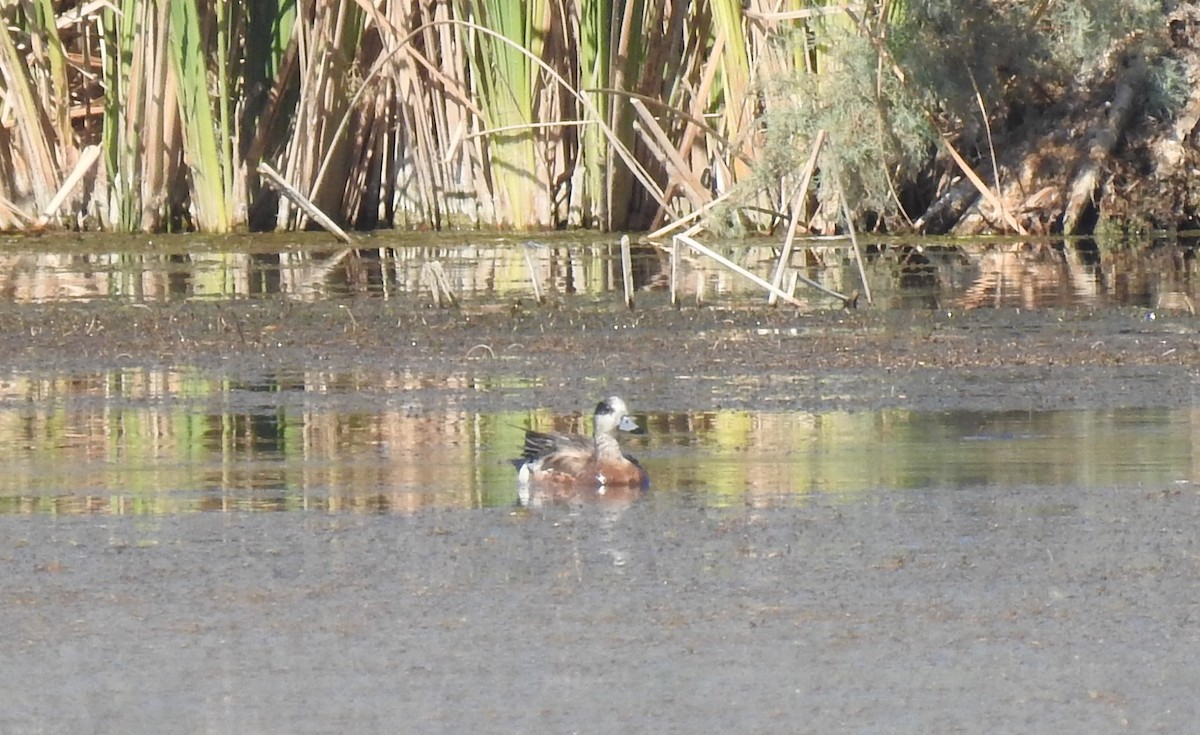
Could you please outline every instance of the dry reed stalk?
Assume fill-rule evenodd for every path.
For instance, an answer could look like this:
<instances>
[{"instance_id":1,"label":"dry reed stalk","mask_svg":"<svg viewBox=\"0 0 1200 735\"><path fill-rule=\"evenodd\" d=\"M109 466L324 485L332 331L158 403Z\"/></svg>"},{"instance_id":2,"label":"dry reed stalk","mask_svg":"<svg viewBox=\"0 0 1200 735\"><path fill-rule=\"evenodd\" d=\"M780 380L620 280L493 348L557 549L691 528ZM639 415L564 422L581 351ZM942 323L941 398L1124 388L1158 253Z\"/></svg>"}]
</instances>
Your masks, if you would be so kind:
<instances>
[{"instance_id":1,"label":"dry reed stalk","mask_svg":"<svg viewBox=\"0 0 1200 735\"><path fill-rule=\"evenodd\" d=\"M722 39L718 38L718 45L708 63L703 65L700 82L691 100L691 106L686 118L687 124L679 149L680 155L696 158L692 154L695 142L701 131L707 131L706 142L711 146L711 138L719 138L720 134L703 122L703 116L718 66L715 60ZM660 206L649 228L655 229L660 226L667 213L665 209ZM707 150L700 154L701 160L693 164L702 171L713 156L711 151ZM668 191L674 182L673 177L668 184ZM723 197L729 190L718 195Z\"/></svg>"},{"instance_id":2,"label":"dry reed stalk","mask_svg":"<svg viewBox=\"0 0 1200 735\"><path fill-rule=\"evenodd\" d=\"M676 181L682 185L686 196L695 208L701 208L712 201L712 197L700 180L690 169L658 123L650 113L643 102L638 99L632 99L630 103L636 114L644 132L643 141L651 148L657 150Z\"/></svg>"},{"instance_id":3,"label":"dry reed stalk","mask_svg":"<svg viewBox=\"0 0 1200 735\"><path fill-rule=\"evenodd\" d=\"M354 165L348 136L340 134L350 119L347 80L354 78L353 57L336 49L357 49L356 34L361 28L360 11L347 0L332 2L318 2L314 5L311 24L299 23L295 41L298 47L299 97L296 107L296 119L302 122L294 127L285 149L282 170L283 178L295 184L318 209L345 217L344 198ZM303 217L281 205L278 224L282 228L301 227ZM335 127L333 120L341 123Z\"/></svg>"},{"instance_id":4,"label":"dry reed stalk","mask_svg":"<svg viewBox=\"0 0 1200 735\"><path fill-rule=\"evenodd\" d=\"M707 205L665 225L646 236L648 240L657 240L679 228L701 218L716 207L732 197L733 191L727 191L714 199ZM694 226L693 232L698 232L703 226Z\"/></svg>"},{"instance_id":5,"label":"dry reed stalk","mask_svg":"<svg viewBox=\"0 0 1200 735\"><path fill-rule=\"evenodd\" d=\"M729 141L743 139L750 125L752 115L749 105L754 96L749 93L752 80L750 65L750 56L742 26L742 3L738 0L712 0L711 7L718 36L723 37L721 76L722 109L724 114L724 135ZM738 166L739 160L735 155L730 162L733 175L737 181L750 173L748 167Z\"/></svg>"},{"instance_id":6,"label":"dry reed stalk","mask_svg":"<svg viewBox=\"0 0 1200 735\"><path fill-rule=\"evenodd\" d=\"M800 184L793 198L792 213L781 254L771 282L777 287L781 285L785 269L791 258L794 241L799 222L804 213L804 204L810 183L827 136L825 131L821 129L816 137L809 157L802 172ZM768 304L773 306L776 302L776 295L772 292L768 297Z\"/></svg>"},{"instance_id":7,"label":"dry reed stalk","mask_svg":"<svg viewBox=\"0 0 1200 735\"><path fill-rule=\"evenodd\" d=\"M105 103L102 145L108 184L108 205L101 215L103 223L119 231L150 231L164 228L169 221L173 206L177 204L171 183L182 157L182 140L179 123L177 74L172 74L170 47L170 10L166 3L130 2L120 14L114 9L106 9L104 15L105 36L102 47L104 66Z\"/></svg>"},{"instance_id":8,"label":"dry reed stalk","mask_svg":"<svg viewBox=\"0 0 1200 735\"><path fill-rule=\"evenodd\" d=\"M846 221L847 228L850 238L852 248L867 302L872 303L871 291L857 237L856 231L844 193L839 181L837 185L838 195L841 205L841 212ZM848 299L843 300L849 303Z\"/></svg>"},{"instance_id":9,"label":"dry reed stalk","mask_svg":"<svg viewBox=\"0 0 1200 735\"><path fill-rule=\"evenodd\" d=\"M482 117L471 106L472 84L484 71L470 51L485 35L492 46L504 45L497 32L463 20L467 2L413 3L361 0L321 0L299 8L281 3L265 44L246 36L248 25L264 30L263 14L276 12L274 5L254 6L257 20L240 6L194 0L172 3L125 0L115 5L96 1L68 11L58 24L88 26L87 18L104 17L106 39L96 47L104 58L107 120L102 131L111 214L104 218L124 229L158 229L178 220L184 203L192 206L192 223L209 230L228 226L247 199L245 166L270 160L322 210L338 218L371 222L377 214L392 222L398 205L420 212L420 220L441 226L455 207L496 221L518 214L485 210L490 176L484 166L483 141L467 135ZM647 92L669 107L691 110L696 118L711 108L725 109L724 136L738 140L745 124L731 125L731 111L748 109L735 91L751 80L749 64L709 62L714 28L740 25L741 9L726 0L722 19L711 20L693 5L662 0L634 0L615 10L601 2L594 5L593 27L602 32L591 65L598 75L585 81L571 54L582 35L582 11L575 15L549 0L531 0L534 11L519 20L530 33L512 53L535 91L538 117L520 121L522 136L538 139L537 156L518 178L532 177L545 196L576 171L574 137L599 141L590 160L603 177L603 221L612 227L629 216L632 176L662 210L667 199L659 184L664 170L675 181L696 179L700 148L721 168L740 168L740 158L697 126L670 117L655 136L658 155L633 150L632 108L599 90L610 85L632 93ZM36 79L63 79L60 49L33 34L33 54L51 73ZM261 75L250 80L248 54L268 46L274 50ZM732 47L722 39L717 56L727 61L758 47L739 38ZM56 130L70 128L68 103L49 112ZM276 220L283 226L298 225L302 218L283 205ZM42 186L41 205L60 187L57 173ZM29 0L21 5L53 16L50 0ZM496 141L505 125L492 124L481 133ZM59 167L73 165L77 151L58 158ZM711 196L690 180L689 195ZM182 160L192 168L191 181L179 174ZM581 136L563 126L587 123ZM549 212L556 205L549 200L534 207ZM244 151L238 139L254 132ZM512 3L492 2L492 7L510 10ZM279 134L285 120L292 132Z\"/></svg>"},{"instance_id":10,"label":"dry reed stalk","mask_svg":"<svg viewBox=\"0 0 1200 735\"><path fill-rule=\"evenodd\" d=\"M590 100L571 84L557 71L538 58L529 55L528 51L516 47L517 51L525 55L551 79L572 95L584 110L588 120L595 121L596 126L602 131L615 152L636 179L657 202L663 202L663 194L661 189L633 154L628 147L624 145L614 129L602 120L597 110ZM465 21L450 19L445 23L470 29L478 33L491 36L504 43L515 45L509 40L490 30Z\"/></svg>"},{"instance_id":11,"label":"dry reed stalk","mask_svg":"<svg viewBox=\"0 0 1200 735\"><path fill-rule=\"evenodd\" d=\"M628 149L620 145L614 131L601 120L595 109L583 95L563 78L561 74L544 62L506 37L492 30L467 21L451 18L430 20L401 38L390 53L395 53L395 49L411 43L412 39L431 28L444 26L458 29L463 32L490 37L500 44L512 48L514 52L525 57L545 75L576 100L592 120L596 120L606 139L613 143L614 150L632 171L634 175L658 201L663 196L649 175ZM472 135L492 135L498 130L524 129L538 127L538 122L527 125L483 130ZM387 26L387 32L397 34L400 30ZM370 81L377 72L373 69L366 81ZM344 129L346 121L344 117L338 131ZM468 110L478 115L480 111L476 108ZM357 98L350 103L352 108ZM339 137L340 133L333 136Z\"/></svg>"},{"instance_id":12,"label":"dry reed stalk","mask_svg":"<svg viewBox=\"0 0 1200 735\"><path fill-rule=\"evenodd\" d=\"M424 80L414 72L411 76L414 98L420 98L420 108L414 108L419 118L429 119L431 126L421 125L421 156L431 163L428 194L429 209L443 210L443 216L465 217L469 222L495 221L494 210L484 204L490 200L486 193L483 140L466 141L464 135L474 121L483 115L465 92L469 75L462 40L453 27L444 24L428 25L431 21L449 19L449 4L438 2L431 17L424 9L417 25L425 28L420 36L427 53L437 53L426 70L432 79ZM409 58L420 64L426 59L409 46Z\"/></svg>"},{"instance_id":13,"label":"dry reed stalk","mask_svg":"<svg viewBox=\"0 0 1200 735\"><path fill-rule=\"evenodd\" d=\"M631 243L628 235L622 235L620 242L620 247L625 304L631 311L634 307L634 292L631 255Z\"/></svg>"},{"instance_id":14,"label":"dry reed stalk","mask_svg":"<svg viewBox=\"0 0 1200 735\"><path fill-rule=\"evenodd\" d=\"M775 293L780 298L796 306L803 306L805 305L774 285L697 241L688 234L675 235L674 239L677 248L681 242L732 271L770 292Z\"/></svg>"},{"instance_id":15,"label":"dry reed stalk","mask_svg":"<svg viewBox=\"0 0 1200 735\"><path fill-rule=\"evenodd\" d=\"M613 22L616 39L609 41L614 53L608 77L610 86L619 89L627 89L626 77L636 72L631 66L634 62L634 50L641 50L639 35L641 20L637 11L641 9L638 3L626 2L619 25ZM609 154L604 173L606 177L604 197L606 204L607 226L611 228L630 213L633 190L629 177L633 172L614 165ZM627 110L620 100L610 100L611 108L608 115L602 119L614 131L613 135L623 148L633 148L632 126ZM660 190L657 197L660 207L665 207L665 197ZM610 145L616 142L610 139Z\"/></svg>"},{"instance_id":16,"label":"dry reed stalk","mask_svg":"<svg viewBox=\"0 0 1200 735\"><path fill-rule=\"evenodd\" d=\"M19 171L15 161L9 161L12 168L7 171L7 182L0 182L0 194L7 193L14 198L23 198L19 181L28 187L34 210L41 210L50 202L58 186L57 182L59 167L55 150L57 146L56 132L52 126L44 124L43 105L40 101L34 72L26 67L26 62L10 34L16 29L10 29L7 23L0 23L0 74L6 105L11 107L14 125L12 157L20 157L22 165Z\"/></svg>"},{"instance_id":17,"label":"dry reed stalk","mask_svg":"<svg viewBox=\"0 0 1200 735\"><path fill-rule=\"evenodd\" d=\"M276 171L268 163L260 162L257 168L258 172L268 178L279 188L281 192L311 219L333 234L344 243L352 244L353 240L342 228L297 189L291 185Z\"/></svg>"},{"instance_id":18,"label":"dry reed stalk","mask_svg":"<svg viewBox=\"0 0 1200 735\"><path fill-rule=\"evenodd\" d=\"M679 245L673 242L670 252L669 281L669 299L671 304L675 306L679 305L677 286L679 258Z\"/></svg>"},{"instance_id":19,"label":"dry reed stalk","mask_svg":"<svg viewBox=\"0 0 1200 735\"><path fill-rule=\"evenodd\" d=\"M528 243L523 246L523 254L529 275L536 302L540 305L544 304L544 297L539 276L535 268L530 252Z\"/></svg>"},{"instance_id":20,"label":"dry reed stalk","mask_svg":"<svg viewBox=\"0 0 1200 735\"><path fill-rule=\"evenodd\" d=\"M84 149L76 163L75 167L51 200L41 212L34 224L35 228L43 228L48 224L50 219L56 216L59 209L79 183L88 175L100 157L101 151L100 147L95 144Z\"/></svg>"}]
</instances>

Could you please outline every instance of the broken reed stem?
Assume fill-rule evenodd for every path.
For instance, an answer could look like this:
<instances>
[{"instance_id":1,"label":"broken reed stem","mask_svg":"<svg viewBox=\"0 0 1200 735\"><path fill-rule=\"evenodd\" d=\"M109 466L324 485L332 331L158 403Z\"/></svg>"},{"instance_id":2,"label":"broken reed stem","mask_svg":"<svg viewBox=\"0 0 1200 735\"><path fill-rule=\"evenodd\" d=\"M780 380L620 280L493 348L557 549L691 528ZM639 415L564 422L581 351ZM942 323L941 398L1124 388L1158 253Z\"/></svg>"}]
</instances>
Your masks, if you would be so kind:
<instances>
[{"instance_id":1,"label":"broken reed stem","mask_svg":"<svg viewBox=\"0 0 1200 735\"><path fill-rule=\"evenodd\" d=\"M863 285L864 293L868 303L873 303L871 292L860 249L858 244L855 227L849 210L844 192L839 181L837 181L838 195L841 206L842 213L845 219L861 281Z\"/></svg>"},{"instance_id":2,"label":"broken reed stem","mask_svg":"<svg viewBox=\"0 0 1200 735\"><path fill-rule=\"evenodd\" d=\"M679 247L678 243L673 243L671 248L669 278L669 287L670 303L674 306L678 306L679 302L677 290L678 267L679 261Z\"/></svg>"},{"instance_id":3,"label":"broken reed stem","mask_svg":"<svg viewBox=\"0 0 1200 735\"><path fill-rule=\"evenodd\" d=\"M799 217L799 210L794 210L789 227L771 282L777 288L781 286L785 270L790 261L793 249L796 228ZM769 292L767 299L768 305L774 306L778 300L776 292Z\"/></svg>"},{"instance_id":4,"label":"broken reed stem","mask_svg":"<svg viewBox=\"0 0 1200 735\"><path fill-rule=\"evenodd\" d=\"M620 246L625 303L628 309L634 309L634 294L631 255L631 243L628 235L623 235L620 241Z\"/></svg>"},{"instance_id":5,"label":"broken reed stem","mask_svg":"<svg viewBox=\"0 0 1200 735\"><path fill-rule=\"evenodd\" d=\"M703 216L713 209L719 204L730 197L734 193L730 190L722 194L703 207L695 210L683 217L673 221L646 236L646 239L653 241L661 238L675 230Z\"/></svg>"},{"instance_id":6,"label":"broken reed stem","mask_svg":"<svg viewBox=\"0 0 1200 735\"><path fill-rule=\"evenodd\" d=\"M810 154L802 173L800 185L793 199L792 214L785 240L783 249L771 282L777 287L781 285L784 272L790 262L796 231L804 208L803 203L818 161L820 152L827 138L827 131L819 130ZM768 297L768 305L775 306L777 299L776 295L773 291Z\"/></svg>"},{"instance_id":7,"label":"broken reed stem","mask_svg":"<svg viewBox=\"0 0 1200 735\"><path fill-rule=\"evenodd\" d=\"M90 145L84 148L71 174L67 177L54 196L38 216L34 228L40 228L45 227L51 218L57 215L59 209L78 184L91 170L100 157L102 151L99 145Z\"/></svg>"},{"instance_id":8,"label":"broken reed stem","mask_svg":"<svg viewBox=\"0 0 1200 735\"><path fill-rule=\"evenodd\" d=\"M671 142L669 137L649 111L642 100L634 98L629 101L637 116L643 132L643 140L649 148L657 150L664 165L671 173L673 180L683 187L685 195L693 206L698 209L711 202L712 196L704 186L691 166L687 164Z\"/></svg>"},{"instance_id":9,"label":"broken reed stem","mask_svg":"<svg viewBox=\"0 0 1200 735\"><path fill-rule=\"evenodd\" d=\"M769 282L733 262L716 252L703 245L685 233L674 237L676 248L681 243L685 243L694 250L716 261L727 268L773 293L784 300L796 306L804 307L804 304ZM846 297L821 287L819 288L845 301Z\"/></svg>"},{"instance_id":10,"label":"broken reed stem","mask_svg":"<svg viewBox=\"0 0 1200 735\"><path fill-rule=\"evenodd\" d=\"M536 302L540 305L544 304L544 299L539 277L535 269L529 249L530 245L527 242L523 247L523 252L524 258L529 274Z\"/></svg>"},{"instance_id":11,"label":"broken reed stem","mask_svg":"<svg viewBox=\"0 0 1200 735\"><path fill-rule=\"evenodd\" d=\"M306 213L310 218L343 242L347 244L352 244L352 240L348 234L330 218L290 184L266 162L260 162L257 168L258 172L272 181L284 195Z\"/></svg>"}]
</instances>

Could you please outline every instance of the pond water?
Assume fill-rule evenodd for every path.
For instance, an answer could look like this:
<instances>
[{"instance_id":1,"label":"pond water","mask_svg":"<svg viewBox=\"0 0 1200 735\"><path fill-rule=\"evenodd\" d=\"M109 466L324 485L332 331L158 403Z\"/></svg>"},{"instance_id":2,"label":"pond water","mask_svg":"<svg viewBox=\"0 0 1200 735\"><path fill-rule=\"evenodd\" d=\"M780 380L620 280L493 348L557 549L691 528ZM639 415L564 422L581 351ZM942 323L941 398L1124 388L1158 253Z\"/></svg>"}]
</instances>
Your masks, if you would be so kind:
<instances>
[{"instance_id":1,"label":"pond water","mask_svg":"<svg viewBox=\"0 0 1200 735\"><path fill-rule=\"evenodd\" d=\"M1018 243L867 245L864 261L876 308L851 312L801 286L802 308L763 309L759 287L693 254L634 247L635 312L626 310L616 243L561 236L523 240L374 235L353 251L328 248L321 236L83 239L0 242L0 600L1 733L389 732L957 732L992 731L1185 732L1195 725L1196 526L1200 523L1200 397L1195 258L1187 246L1118 252ZM651 473L650 491L575 504L519 496L511 464L526 428L585 431L597 396L620 391L648 431L622 441ZM815 242L780 274L786 288L801 275L841 293L866 290L846 247ZM777 255L768 245L721 248L753 273L770 275ZM668 306L672 269L681 306Z\"/></svg>"},{"instance_id":2,"label":"pond water","mask_svg":"<svg viewBox=\"0 0 1200 735\"><path fill-rule=\"evenodd\" d=\"M0 297L19 303L110 300L143 303L199 299L274 298L300 300L359 297L408 300L425 304L465 301L481 303L533 298L535 280L543 296L553 299L591 298L611 304L623 288L619 248L614 237L539 235L536 239L403 233L366 236L356 248L331 248L326 236L309 233L205 237L83 236L45 241L0 238ZM1104 252L1091 243L1016 242L999 240L974 243L863 243L863 268L877 307L897 309L1007 307L1032 308L1135 305L1193 312L1195 299L1200 298L1200 279L1192 240ZM818 240L797 248L780 274L780 285L817 310L837 303L795 281L801 276L842 294L865 292L856 262L846 242ZM759 286L703 256L681 246L674 278L679 302L759 303L765 294ZM632 283L637 292L669 291L673 245L634 244L631 251ZM769 280L775 272L780 251L777 242L737 242L715 247L741 266Z\"/></svg>"},{"instance_id":3,"label":"pond water","mask_svg":"<svg viewBox=\"0 0 1200 735\"><path fill-rule=\"evenodd\" d=\"M53 368L0 375L0 462L10 470L0 477L0 512L164 513L208 509L345 509L407 512L429 507L477 508L510 505L517 499L509 458L526 427L586 430L585 420L532 407L499 413L425 411L404 396L432 380L439 389L519 393L540 376L512 379L427 376L412 372L329 372L306 366L246 378L185 364L56 374ZM652 472L655 493L705 504L803 503L814 493L844 495L879 489L948 488L997 483L1036 485L1188 483L1194 477L1192 410L921 412L892 410L826 414L715 410L641 415L651 434L628 444ZM620 310L620 251L614 241L552 235L535 241L419 235L373 236L357 249L323 250L316 235L257 235L226 238L83 237L52 242L13 240L0 254L0 294L12 304L85 303L145 306L190 301L383 299L427 308L443 299L484 307L531 299L533 279L553 299ZM920 313L929 308L1127 306L1188 313L1200 282L1191 248L1173 246L1103 253L1085 246L988 242L982 244L867 245L866 272L879 306ZM681 254L676 276L680 299L743 305L763 299L756 285L690 252ZM863 288L849 248L816 241L792 258L790 269L845 293ZM637 298L662 304L673 260L668 250L640 244L632 250ZM726 247L732 258L755 272L770 273L778 252L768 245ZM814 308L830 306L829 299L809 291Z\"/></svg>"},{"instance_id":4,"label":"pond water","mask_svg":"<svg viewBox=\"0 0 1200 735\"><path fill-rule=\"evenodd\" d=\"M507 460L516 454L524 427L588 433L590 418L538 410L491 413L418 411L404 400L405 376L391 375L382 392L353 375L316 374L275 375L270 382L254 383L207 377L196 370L131 370L54 379L9 376L0 386L0 513L169 513L208 510L347 510L357 512L411 512L423 509L503 507L517 503L515 473ZM648 434L624 438L624 446L648 467L658 499L704 506L804 504L815 495L849 496L882 490L945 489L992 485L1042 487L1095 486L1169 488L1200 481L1200 408L1021 411L915 411L899 409L822 413L735 410L637 414ZM361 389L382 399L371 404L355 399Z\"/></svg>"}]
</instances>

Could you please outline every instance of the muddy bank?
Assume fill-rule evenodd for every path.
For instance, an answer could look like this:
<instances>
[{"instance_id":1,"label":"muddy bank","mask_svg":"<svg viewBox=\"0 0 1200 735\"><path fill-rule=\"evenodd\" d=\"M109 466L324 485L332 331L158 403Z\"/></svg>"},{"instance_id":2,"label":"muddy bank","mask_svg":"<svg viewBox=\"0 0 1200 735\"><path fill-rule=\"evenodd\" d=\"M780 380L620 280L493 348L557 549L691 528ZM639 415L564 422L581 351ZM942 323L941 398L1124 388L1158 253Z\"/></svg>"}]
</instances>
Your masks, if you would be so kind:
<instances>
[{"instance_id":1,"label":"muddy bank","mask_svg":"<svg viewBox=\"0 0 1200 735\"><path fill-rule=\"evenodd\" d=\"M631 312L609 305L578 308L504 304L488 308L436 309L372 300L336 303L188 302L145 307L103 304L0 305L0 347L10 369L28 373L81 374L146 365L180 365L248 381L273 374L318 371L356 376L365 405L397 399L417 410L451 404L479 412L541 405L572 411L605 391L625 392L644 410L695 410L736 407L818 410L892 407L1000 409L1191 405L1200 368L1200 324L1193 316L1132 308L1117 310L832 311L804 316L788 309L675 308L650 304ZM397 374L415 376L404 391L380 388Z\"/></svg>"}]
</instances>

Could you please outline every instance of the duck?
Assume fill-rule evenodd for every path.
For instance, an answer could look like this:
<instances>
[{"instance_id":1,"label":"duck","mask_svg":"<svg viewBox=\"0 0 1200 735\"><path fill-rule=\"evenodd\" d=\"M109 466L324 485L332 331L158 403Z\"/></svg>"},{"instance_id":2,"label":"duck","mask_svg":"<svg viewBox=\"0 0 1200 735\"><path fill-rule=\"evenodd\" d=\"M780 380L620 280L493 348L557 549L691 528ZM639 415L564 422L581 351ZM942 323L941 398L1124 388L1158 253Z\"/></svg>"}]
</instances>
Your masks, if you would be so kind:
<instances>
[{"instance_id":1,"label":"duck","mask_svg":"<svg viewBox=\"0 0 1200 735\"><path fill-rule=\"evenodd\" d=\"M578 489L591 489L602 495L609 489L640 490L649 487L649 476L636 460L622 451L616 436L617 431L639 433L643 431L629 413L625 403L619 396L611 396L597 403L593 416L593 435L591 439L577 434L525 431L522 456L512 462L518 467L518 484L525 489L532 486L565 490Z\"/></svg>"}]
</instances>

